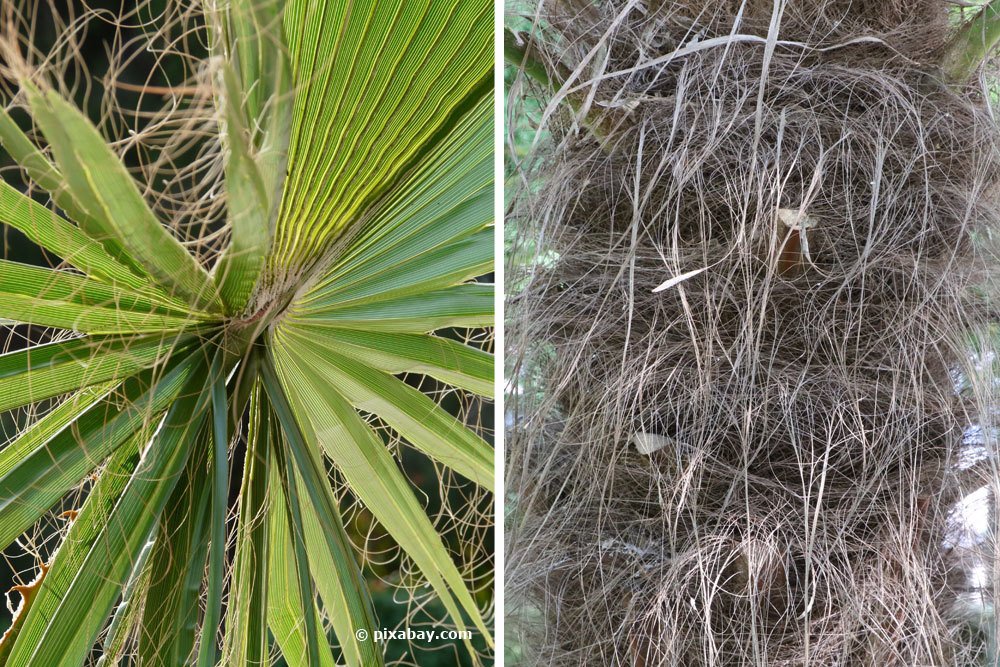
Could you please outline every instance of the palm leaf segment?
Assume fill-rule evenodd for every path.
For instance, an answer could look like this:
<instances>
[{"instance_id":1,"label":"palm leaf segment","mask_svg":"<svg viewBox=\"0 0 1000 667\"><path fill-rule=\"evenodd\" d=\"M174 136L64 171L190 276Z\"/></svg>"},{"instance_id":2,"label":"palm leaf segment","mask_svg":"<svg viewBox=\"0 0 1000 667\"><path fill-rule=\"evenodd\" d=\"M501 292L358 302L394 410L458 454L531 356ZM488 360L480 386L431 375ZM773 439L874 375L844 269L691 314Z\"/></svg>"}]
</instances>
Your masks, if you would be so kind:
<instances>
[{"instance_id":1,"label":"palm leaf segment","mask_svg":"<svg viewBox=\"0 0 1000 667\"><path fill-rule=\"evenodd\" d=\"M318 2L259 0L236 0L211 20L224 63L217 101L225 134L230 243L209 271L163 225L97 129L59 94L22 80L22 99L47 146L36 145L4 111L0 117L2 145L56 204L52 211L5 184L0 185L0 218L74 269L53 270L0 261L0 319L70 332L50 342L0 356L0 411L48 401L50 407L0 450L0 546L7 547L89 477L95 481L70 529L0 645L0 665L81 665L96 645L111 662L130 640L143 664L258 664L277 647L292 666L334 664L322 619L328 617L348 665L381 664L378 646L355 638L373 630L373 609L327 473L326 459L424 574L458 625L470 622L489 639L478 605L380 434L385 427L438 462L483 487L492 481L492 451L482 436L399 376L418 373L470 394L491 397L493 368L490 354L434 331L491 326L493 286L475 281L492 263L492 3L465 0ZM227 532L229 484L239 489L238 524Z\"/></svg>"}]
</instances>

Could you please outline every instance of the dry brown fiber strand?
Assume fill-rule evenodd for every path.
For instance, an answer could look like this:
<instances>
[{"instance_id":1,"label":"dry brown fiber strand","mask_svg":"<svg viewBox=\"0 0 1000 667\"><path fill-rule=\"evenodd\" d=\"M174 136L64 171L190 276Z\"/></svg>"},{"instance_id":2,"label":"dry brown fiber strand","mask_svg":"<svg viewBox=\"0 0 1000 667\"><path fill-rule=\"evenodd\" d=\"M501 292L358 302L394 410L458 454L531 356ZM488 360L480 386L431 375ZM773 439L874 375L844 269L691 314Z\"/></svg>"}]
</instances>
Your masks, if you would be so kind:
<instances>
[{"instance_id":1,"label":"dry brown fiber strand","mask_svg":"<svg viewBox=\"0 0 1000 667\"><path fill-rule=\"evenodd\" d=\"M986 426L995 401L988 387L972 382L970 337L996 319L988 306L983 239L997 221L998 128L978 88L942 84L941 61L948 30L946 3L927 1L555 2L543 4L536 18L532 53L564 76L587 120L555 105L513 210L518 246L542 259L526 268L511 267L512 283L527 286L510 299L509 356L521 385L510 400L508 484L515 508L508 529L508 585L531 665L816 665L943 666L972 664L984 646L955 607L971 585L947 533L955 502L986 479L956 465L968 432ZM648 455L636 451L641 440L660 447ZM661 291L653 290L675 276L691 275Z\"/></svg>"}]
</instances>

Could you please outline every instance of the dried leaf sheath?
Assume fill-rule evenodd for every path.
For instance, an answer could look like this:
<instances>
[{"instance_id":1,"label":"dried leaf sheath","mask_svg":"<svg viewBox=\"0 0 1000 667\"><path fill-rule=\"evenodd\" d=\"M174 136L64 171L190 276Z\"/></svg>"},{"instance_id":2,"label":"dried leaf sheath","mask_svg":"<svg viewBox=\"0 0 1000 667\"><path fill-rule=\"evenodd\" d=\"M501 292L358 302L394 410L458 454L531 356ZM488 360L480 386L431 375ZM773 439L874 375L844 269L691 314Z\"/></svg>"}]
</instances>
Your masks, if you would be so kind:
<instances>
[{"instance_id":1,"label":"dried leaf sheath","mask_svg":"<svg viewBox=\"0 0 1000 667\"><path fill-rule=\"evenodd\" d=\"M508 486L512 501L507 581L512 583L528 665L965 665L984 650L955 610L969 590L948 517L961 497L984 485L995 450L986 447L984 468L962 480L954 465L980 428L990 428L996 397L974 373L968 339L979 335L979 353L992 354L981 280L985 247L976 243L997 223L998 129L977 91L943 83L940 68L951 35L943 2L547 3L537 6L531 54L551 72L575 72L574 88L592 101L585 118L552 102L535 118L548 118L525 168L513 214L516 248L531 259L508 268L512 286L524 286L509 303L509 359L517 391L510 399ZM597 139L581 129L601 124ZM560 95L539 87L545 101Z\"/></svg>"}]
</instances>

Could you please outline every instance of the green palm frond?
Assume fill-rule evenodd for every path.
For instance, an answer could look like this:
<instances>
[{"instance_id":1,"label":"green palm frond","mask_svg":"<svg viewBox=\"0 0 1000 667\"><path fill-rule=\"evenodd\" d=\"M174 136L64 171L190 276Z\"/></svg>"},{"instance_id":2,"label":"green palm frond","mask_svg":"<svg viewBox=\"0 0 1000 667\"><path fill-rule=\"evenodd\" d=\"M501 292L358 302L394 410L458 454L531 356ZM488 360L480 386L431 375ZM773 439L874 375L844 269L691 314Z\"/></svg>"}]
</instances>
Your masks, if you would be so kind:
<instances>
[{"instance_id":1,"label":"green palm frond","mask_svg":"<svg viewBox=\"0 0 1000 667\"><path fill-rule=\"evenodd\" d=\"M62 509L73 508L53 550L41 557L36 581L21 587L21 607L0 643L0 666L117 664L124 656L141 664L262 665L279 653L288 665L380 665L383 647L371 640L379 624L366 578L366 554L353 543L345 497L365 508L413 564L458 629L470 629L492 647L485 600L398 461L399 444L427 455L442 473L487 490L493 486L493 452L477 414L493 395L493 360L487 343L493 320L493 285L482 281L493 265L492 3L478 0L316 2L309 0L235 0L211 7L200 26L212 46L213 94L226 196L224 247L207 253L180 234L103 134L53 83L21 62L18 94L0 114L0 143L52 205L0 182L0 221L62 261L52 269L0 259L0 321L11 333L24 325L53 334L0 356L0 407L24 424L0 449L0 548L29 543ZM442 403L449 395L477 407L462 416ZM37 132L26 131L11 110L27 110Z\"/></svg>"}]
</instances>

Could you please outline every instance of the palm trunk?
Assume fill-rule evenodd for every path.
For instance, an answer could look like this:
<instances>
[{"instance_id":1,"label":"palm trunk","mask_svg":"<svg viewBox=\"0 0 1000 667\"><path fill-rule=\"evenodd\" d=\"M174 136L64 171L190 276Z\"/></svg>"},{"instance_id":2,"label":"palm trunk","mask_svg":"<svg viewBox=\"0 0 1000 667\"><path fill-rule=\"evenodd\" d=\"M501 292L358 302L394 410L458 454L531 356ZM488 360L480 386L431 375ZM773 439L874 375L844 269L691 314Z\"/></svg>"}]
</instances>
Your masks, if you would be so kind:
<instances>
[{"instance_id":1,"label":"palm trunk","mask_svg":"<svg viewBox=\"0 0 1000 667\"><path fill-rule=\"evenodd\" d=\"M967 665L983 648L954 616L954 603L966 585L947 536L949 512L964 492L954 469L967 429L982 423L989 394L959 395L954 377L970 372L966 336L984 326L987 308L971 289L981 257L975 235L996 222L997 128L978 93L941 82L952 38L943 3L665 2L656 8L632 2L545 4L533 56L551 71L569 70L603 132L598 141L577 135L570 114L551 114L552 148L531 175L545 184L541 192L522 195L514 217L548 262L533 267L529 284L512 304L511 342L519 369L543 376L541 402L514 400L509 469L519 514L511 530L508 581L517 582L522 602L546 613L532 640L538 665Z\"/></svg>"}]
</instances>

